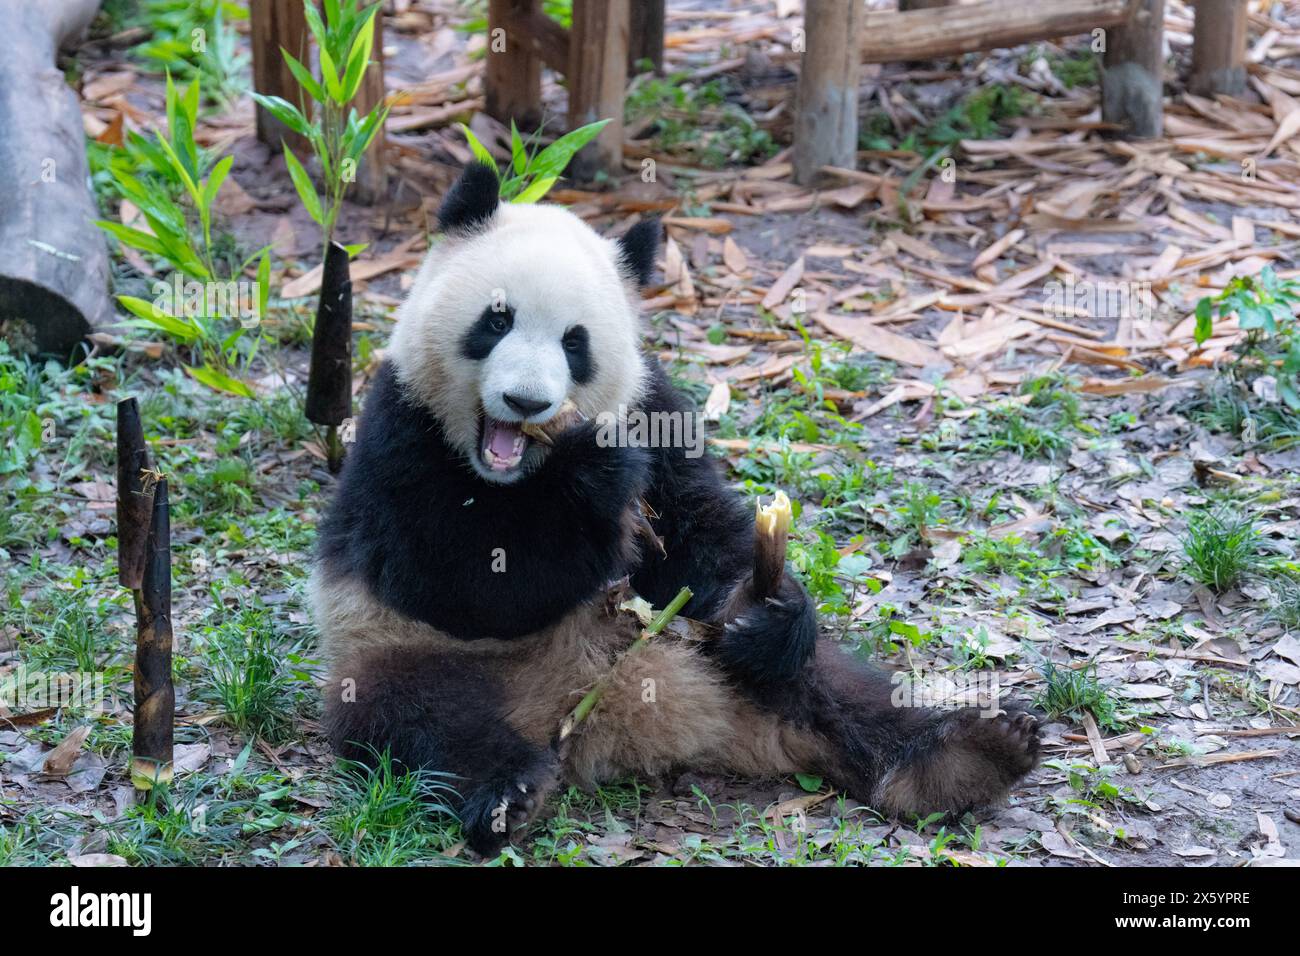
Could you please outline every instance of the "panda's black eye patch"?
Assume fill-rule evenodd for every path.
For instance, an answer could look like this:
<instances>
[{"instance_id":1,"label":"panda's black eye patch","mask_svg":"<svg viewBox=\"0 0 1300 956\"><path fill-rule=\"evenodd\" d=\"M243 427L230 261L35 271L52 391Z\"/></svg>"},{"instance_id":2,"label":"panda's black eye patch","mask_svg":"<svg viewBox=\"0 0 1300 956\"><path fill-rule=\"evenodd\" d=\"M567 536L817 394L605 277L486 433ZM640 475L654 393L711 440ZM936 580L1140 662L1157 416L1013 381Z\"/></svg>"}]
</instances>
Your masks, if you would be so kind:
<instances>
[{"instance_id":1,"label":"panda's black eye patch","mask_svg":"<svg viewBox=\"0 0 1300 956\"><path fill-rule=\"evenodd\" d=\"M513 326L514 310L508 307L498 309L488 306L473 325L463 336L461 342L461 351L464 356L472 360L481 360L487 357L498 342L508 334Z\"/></svg>"},{"instance_id":2,"label":"panda's black eye patch","mask_svg":"<svg viewBox=\"0 0 1300 956\"><path fill-rule=\"evenodd\" d=\"M590 347L589 334L584 326L578 325L566 331L562 339L562 343L572 378L577 384L585 384L591 380L595 369Z\"/></svg>"}]
</instances>

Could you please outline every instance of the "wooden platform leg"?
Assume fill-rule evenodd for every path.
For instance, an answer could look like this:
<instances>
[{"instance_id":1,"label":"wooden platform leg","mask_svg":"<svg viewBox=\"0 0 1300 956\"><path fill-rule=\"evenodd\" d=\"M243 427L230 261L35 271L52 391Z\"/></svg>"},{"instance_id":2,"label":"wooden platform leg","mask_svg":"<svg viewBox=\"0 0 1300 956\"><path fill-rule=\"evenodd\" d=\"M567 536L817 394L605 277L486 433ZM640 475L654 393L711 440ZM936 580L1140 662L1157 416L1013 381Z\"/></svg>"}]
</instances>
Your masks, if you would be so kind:
<instances>
[{"instance_id":1,"label":"wooden platform leg","mask_svg":"<svg viewBox=\"0 0 1300 956\"><path fill-rule=\"evenodd\" d=\"M663 73L665 26L665 0L636 0L631 4L629 37L628 76L635 76L638 72L637 64L645 60L652 62L656 73Z\"/></svg>"},{"instance_id":2,"label":"wooden platform leg","mask_svg":"<svg viewBox=\"0 0 1300 956\"><path fill-rule=\"evenodd\" d=\"M807 185L813 182L822 166L829 165L850 168L855 166L858 134L858 80L860 69L859 40L863 17L863 3L840 0L807 0L805 7L805 31L806 47L801 58L795 123L794 170L796 182Z\"/></svg>"},{"instance_id":3,"label":"wooden platform leg","mask_svg":"<svg viewBox=\"0 0 1300 956\"><path fill-rule=\"evenodd\" d=\"M388 178L384 159L385 131L381 128L363 157L358 169L353 198L364 204L374 204L388 197ZM374 38L370 65L365 75L361 86L352 102L359 116L364 116L383 101L386 95L384 79L383 34L382 24L383 12L382 8L374 16Z\"/></svg>"},{"instance_id":4,"label":"wooden platform leg","mask_svg":"<svg viewBox=\"0 0 1300 956\"><path fill-rule=\"evenodd\" d=\"M567 75L569 90L569 124L572 129L600 119L610 119L598 138L576 155L570 173L579 181L592 181L601 170L612 175L620 170L623 145L623 105L626 83L630 14L630 0L574 0L572 27L570 37L570 67Z\"/></svg>"},{"instance_id":5,"label":"wooden platform leg","mask_svg":"<svg viewBox=\"0 0 1300 956\"><path fill-rule=\"evenodd\" d=\"M1192 92L1204 95L1225 94L1239 97L1246 89L1247 7L1246 0L1198 0L1195 9L1192 64L1189 86Z\"/></svg>"},{"instance_id":6,"label":"wooden platform leg","mask_svg":"<svg viewBox=\"0 0 1300 956\"><path fill-rule=\"evenodd\" d=\"M1143 138L1157 137L1161 134L1163 122L1163 26L1164 0L1143 0L1130 23L1107 31L1102 80L1102 110L1103 120L1124 125L1130 135Z\"/></svg>"},{"instance_id":7,"label":"wooden platform leg","mask_svg":"<svg viewBox=\"0 0 1300 956\"><path fill-rule=\"evenodd\" d=\"M301 0L251 0L250 20L254 89L261 94L278 96L299 107L307 105L301 88L285 64L281 51L281 47L304 63L310 63L308 30ZM256 110L257 138L275 151L280 150L282 139L301 157L311 149L304 139L290 130L259 106Z\"/></svg>"},{"instance_id":8,"label":"wooden platform leg","mask_svg":"<svg viewBox=\"0 0 1300 956\"><path fill-rule=\"evenodd\" d=\"M525 23L536 14L540 15L538 0L489 0L488 48L485 73L486 113L508 125L513 118L521 130L532 130L541 122L541 60L531 53L520 37L514 35L515 24Z\"/></svg>"}]
</instances>

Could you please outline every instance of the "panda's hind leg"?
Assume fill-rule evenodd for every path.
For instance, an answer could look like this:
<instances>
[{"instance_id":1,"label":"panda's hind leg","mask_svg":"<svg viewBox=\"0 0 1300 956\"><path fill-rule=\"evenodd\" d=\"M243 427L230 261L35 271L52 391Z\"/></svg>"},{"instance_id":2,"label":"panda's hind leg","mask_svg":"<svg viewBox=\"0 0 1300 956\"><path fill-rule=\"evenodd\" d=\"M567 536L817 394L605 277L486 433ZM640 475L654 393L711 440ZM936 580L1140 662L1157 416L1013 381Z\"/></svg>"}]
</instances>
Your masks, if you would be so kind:
<instances>
[{"instance_id":1,"label":"panda's hind leg","mask_svg":"<svg viewBox=\"0 0 1300 956\"><path fill-rule=\"evenodd\" d=\"M467 841L478 853L494 852L541 807L558 778L559 766L553 751L528 741L503 718L502 682L489 659L397 644L376 646L355 652L334 664L325 693L325 723L336 754L372 766L378 753L387 750L398 769L446 772Z\"/></svg>"},{"instance_id":2,"label":"panda's hind leg","mask_svg":"<svg viewBox=\"0 0 1300 956\"><path fill-rule=\"evenodd\" d=\"M891 675L851 659L836 646L822 642L807 675L803 717L827 743L828 774L856 798L892 815L956 812L1001 801L1016 782L1035 767L1039 754L1038 722L1031 714L1018 710L977 709L941 710L907 705Z\"/></svg>"}]
</instances>

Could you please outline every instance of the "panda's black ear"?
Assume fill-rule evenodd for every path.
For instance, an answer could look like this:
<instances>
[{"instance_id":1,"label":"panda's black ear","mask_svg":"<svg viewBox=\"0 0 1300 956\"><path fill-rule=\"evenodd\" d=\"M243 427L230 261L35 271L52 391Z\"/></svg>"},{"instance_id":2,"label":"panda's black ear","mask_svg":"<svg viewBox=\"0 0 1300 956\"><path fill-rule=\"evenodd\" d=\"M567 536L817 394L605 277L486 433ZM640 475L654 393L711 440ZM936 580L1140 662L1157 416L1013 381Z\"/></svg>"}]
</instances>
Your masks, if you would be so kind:
<instances>
[{"instance_id":1,"label":"panda's black ear","mask_svg":"<svg viewBox=\"0 0 1300 956\"><path fill-rule=\"evenodd\" d=\"M642 220L629 229L618 241L620 262L641 287L647 286L651 281L662 228L660 221L656 216Z\"/></svg>"},{"instance_id":2,"label":"panda's black ear","mask_svg":"<svg viewBox=\"0 0 1300 956\"><path fill-rule=\"evenodd\" d=\"M476 161L467 165L444 198L438 214L439 228L445 232L469 233L484 227L497 210L499 203L499 182L497 172L486 163Z\"/></svg>"}]
</instances>

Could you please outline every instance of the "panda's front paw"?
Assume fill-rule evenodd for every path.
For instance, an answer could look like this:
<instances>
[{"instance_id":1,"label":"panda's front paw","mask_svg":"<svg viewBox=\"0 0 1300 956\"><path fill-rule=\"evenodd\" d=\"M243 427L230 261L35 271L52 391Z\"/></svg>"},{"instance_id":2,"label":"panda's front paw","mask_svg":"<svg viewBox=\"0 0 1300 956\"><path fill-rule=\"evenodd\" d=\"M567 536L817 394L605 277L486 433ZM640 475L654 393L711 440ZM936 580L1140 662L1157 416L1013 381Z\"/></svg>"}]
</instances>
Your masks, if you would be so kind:
<instances>
[{"instance_id":1,"label":"panda's front paw","mask_svg":"<svg viewBox=\"0 0 1300 956\"><path fill-rule=\"evenodd\" d=\"M541 808L558 777L558 766L549 750L547 756L539 760L537 765L521 772L506 774L469 792L460 810L462 829L470 848L485 857L495 854L511 837L514 832L524 827Z\"/></svg>"},{"instance_id":2,"label":"panda's front paw","mask_svg":"<svg viewBox=\"0 0 1300 956\"><path fill-rule=\"evenodd\" d=\"M816 606L802 585L786 571L772 597L760 598L755 596L752 578L748 576L736 586L725 604L721 617L723 632L716 644L716 652L729 672L753 685L771 686L790 681L797 677L814 653L817 635Z\"/></svg>"},{"instance_id":3,"label":"panda's front paw","mask_svg":"<svg viewBox=\"0 0 1300 956\"><path fill-rule=\"evenodd\" d=\"M601 429L594 421L585 421L556 435L542 470L570 498L596 514L619 515L643 490L649 479L650 456L645 448L606 441Z\"/></svg>"}]
</instances>

